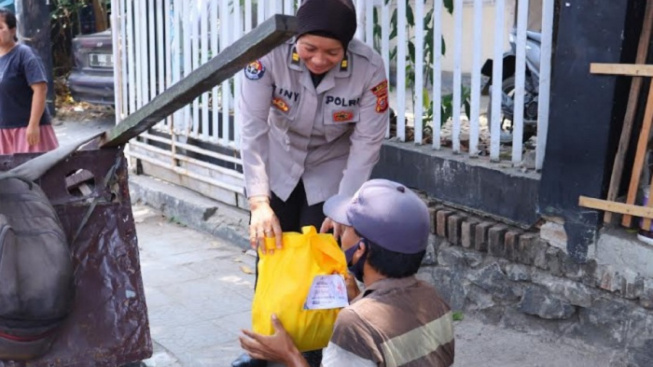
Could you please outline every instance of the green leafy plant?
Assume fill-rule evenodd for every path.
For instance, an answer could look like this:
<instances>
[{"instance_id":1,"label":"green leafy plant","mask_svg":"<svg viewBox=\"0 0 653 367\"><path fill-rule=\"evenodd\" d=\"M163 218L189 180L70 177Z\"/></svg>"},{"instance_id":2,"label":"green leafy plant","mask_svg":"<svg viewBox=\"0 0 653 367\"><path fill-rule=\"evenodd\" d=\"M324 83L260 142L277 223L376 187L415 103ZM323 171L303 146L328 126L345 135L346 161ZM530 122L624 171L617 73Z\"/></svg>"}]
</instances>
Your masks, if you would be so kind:
<instances>
[{"instance_id":1,"label":"green leafy plant","mask_svg":"<svg viewBox=\"0 0 653 367\"><path fill-rule=\"evenodd\" d=\"M433 67L435 51L433 17L434 9L430 9L425 15L421 25L424 31L424 50L423 71L425 80L428 84L433 84ZM407 39L406 70L406 84L420 89L424 87L415 85L416 55L416 48L414 36ZM440 103L441 115L441 123L443 124L453 116L453 94L442 95ZM424 107L423 119L425 126L433 121L433 113L434 103L429 96L428 90L424 88L424 98L421 102ZM377 8L374 8L373 17L374 24L373 29L375 49L380 50L382 29ZM416 25L414 12L411 3L407 2L406 14L408 31L413 30ZM391 16L389 40L395 40L398 34L397 25L397 9L395 8ZM470 116L470 93L469 88L463 86L462 101L466 114ZM443 5L447 12L453 15L454 7L453 0L444 0ZM395 45L390 51L390 60L397 62L397 48ZM441 55L446 54L446 43L443 37L441 43ZM385 5L389 4L391 0L385 0ZM413 105L417 102L413 100Z\"/></svg>"},{"instance_id":2,"label":"green leafy plant","mask_svg":"<svg viewBox=\"0 0 653 367\"><path fill-rule=\"evenodd\" d=\"M453 321L463 321L464 319L464 315L462 311L454 311L452 314Z\"/></svg>"}]
</instances>

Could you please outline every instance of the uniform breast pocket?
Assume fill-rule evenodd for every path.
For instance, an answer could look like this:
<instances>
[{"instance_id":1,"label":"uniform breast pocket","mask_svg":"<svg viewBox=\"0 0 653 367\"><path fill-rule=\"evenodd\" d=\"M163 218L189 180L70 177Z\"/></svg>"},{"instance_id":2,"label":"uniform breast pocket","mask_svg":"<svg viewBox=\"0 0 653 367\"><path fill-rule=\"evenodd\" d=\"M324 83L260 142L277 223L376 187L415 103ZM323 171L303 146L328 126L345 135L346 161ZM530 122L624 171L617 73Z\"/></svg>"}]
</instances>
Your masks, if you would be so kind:
<instances>
[{"instance_id":1,"label":"uniform breast pocket","mask_svg":"<svg viewBox=\"0 0 653 367\"><path fill-rule=\"evenodd\" d=\"M280 98L273 98L271 102L270 111L270 119L272 127L282 132L287 132L290 127L296 113L297 105L291 105L284 100Z\"/></svg>"},{"instance_id":2,"label":"uniform breast pocket","mask_svg":"<svg viewBox=\"0 0 653 367\"><path fill-rule=\"evenodd\" d=\"M351 132L355 128L355 124L360 121L360 111L358 107L334 107L332 108L325 108L323 119L326 140L330 142L340 137L344 134Z\"/></svg>"}]
</instances>

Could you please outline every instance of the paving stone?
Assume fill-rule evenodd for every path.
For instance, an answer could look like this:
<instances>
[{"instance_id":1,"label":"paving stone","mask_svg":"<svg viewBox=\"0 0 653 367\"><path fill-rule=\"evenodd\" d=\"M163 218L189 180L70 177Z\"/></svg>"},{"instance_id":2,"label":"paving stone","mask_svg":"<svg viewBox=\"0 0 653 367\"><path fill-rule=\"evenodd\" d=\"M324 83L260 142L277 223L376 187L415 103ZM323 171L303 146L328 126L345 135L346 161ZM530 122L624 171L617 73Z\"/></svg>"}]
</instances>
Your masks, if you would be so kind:
<instances>
[{"instance_id":1,"label":"paving stone","mask_svg":"<svg viewBox=\"0 0 653 367\"><path fill-rule=\"evenodd\" d=\"M515 258L516 261L526 265L532 265L535 257L531 255L535 252L532 250L536 247L538 239L538 235L531 233L523 234L519 237Z\"/></svg>"},{"instance_id":2,"label":"paving stone","mask_svg":"<svg viewBox=\"0 0 653 367\"><path fill-rule=\"evenodd\" d=\"M583 270L583 264L576 263L569 255L564 255L561 261L562 268L562 272L565 277L576 281L580 281L584 275Z\"/></svg>"},{"instance_id":3,"label":"paving stone","mask_svg":"<svg viewBox=\"0 0 653 367\"><path fill-rule=\"evenodd\" d=\"M432 266L437 264L437 258L435 249L435 245L434 243L435 241L430 238L429 240L429 244L427 246L425 255L422 261L422 266Z\"/></svg>"},{"instance_id":4,"label":"paving stone","mask_svg":"<svg viewBox=\"0 0 653 367\"><path fill-rule=\"evenodd\" d=\"M488 233L488 253L496 257L504 257L505 253L505 234L508 229L508 227L504 225L496 225L489 228Z\"/></svg>"},{"instance_id":5,"label":"paving stone","mask_svg":"<svg viewBox=\"0 0 653 367\"><path fill-rule=\"evenodd\" d=\"M196 360L202 357L202 353L196 351L207 350L217 345L228 342L233 342L237 340L238 334L228 330L221 329L209 322L194 322L190 320L184 325L169 328L157 334L157 341L163 345L186 366L198 366ZM235 358L239 354L235 354L231 359Z\"/></svg>"},{"instance_id":6,"label":"paving stone","mask_svg":"<svg viewBox=\"0 0 653 367\"><path fill-rule=\"evenodd\" d=\"M582 283L588 286L593 287L598 287L599 279L597 273L598 265L595 259L590 259L585 263L581 265L582 278L581 279Z\"/></svg>"},{"instance_id":7,"label":"paving stone","mask_svg":"<svg viewBox=\"0 0 653 367\"><path fill-rule=\"evenodd\" d=\"M599 271L601 275L600 276L600 280L599 287L604 290L611 292L616 292L618 289L620 292L622 285L622 279L623 277L610 266L601 266Z\"/></svg>"},{"instance_id":8,"label":"paving stone","mask_svg":"<svg viewBox=\"0 0 653 367\"><path fill-rule=\"evenodd\" d=\"M467 265L471 268L475 268L482 264L485 258L485 256L481 253L474 250L465 250L464 253L465 261Z\"/></svg>"},{"instance_id":9,"label":"paving stone","mask_svg":"<svg viewBox=\"0 0 653 367\"><path fill-rule=\"evenodd\" d=\"M474 248L475 242L475 229L478 222L474 220L465 220L461 225L461 243L462 247L469 249L470 248Z\"/></svg>"},{"instance_id":10,"label":"paving stone","mask_svg":"<svg viewBox=\"0 0 653 367\"><path fill-rule=\"evenodd\" d=\"M526 281L531 281L531 268L527 266L519 264L508 264L506 267L506 274L510 280L523 282Z\"/></svg>"},{"instance_id":11,"label":"paving stone","mask_svg":"<svg viewBox=\"0 0 653 367\"><path fill-rule=\"evenodd\" d=\"M494 307L495 303L493 299L492 294L488 292L484 289L474 284L469 284L466 288L466 296L469 301L473 304L472 308L478 310L483 310Z\"/></svg>"},{"instance_id":12,"label":"paving stone","mask_svg":"<svg viewBox=\"0 0 653 367\"><path fill-rule=\"evenodd\" d=\"M649 309L653 309L653 279L643 279L642 294L640 295L639 304L643 307Z\"/></svg>"},{"instance_id":13,"label":"paving stone","mask_svg":"<svg viewBox=\"0 0 653 367\"><path fill-rule=\"evenodd\" d=\"M537 267L544 270L548 269L548 265L546 253L549 246L545 241L539 239L532 244L534 245L531 249L531 254L529 255L533 260L533 264Z\"/></svg>"},{"instance_id":14,"label":"paving stone","mask_svg":"<svg viewBox=\"0 0 653 367\"><path fill-rule=\"evenodd\" d=\"M501 270L500 266L496 263L489 264L490 265L469 273L468 278L472 283L489 292L496 297L510 301L517 301L521 295L521 290L516 283L511 282L506 275Z\"/></svg>"},{"instance_id":15,"label":"paving stone","mask_svg":"<svg viewBox=\"0 0 653 367\"><path fill-rule=\"evenodd\" d=\"M475 230L475 250L482 252L486 252L488 247L488 230L497 223L491 222L481 222L476 225Z\"/></svg>"},{"instance_id":16,"label":"paving stone","mask_svg":"<svg viewBox=\"0 0 653 367\"><path fill-rule=\"evenodd\" d=\"M443 248L438 254L438 264L442 266L447 266L449 267L465 265L466 264L465 257L462 247L451 247Z\"/></svg>"},{"instance_id":17,"label":"paving stone","mask_svg":"<svg viewBox=\"0 0 653 367\"><path fill-rule=\"evenodd\" d=\"M553 296L543 289L535 286L531 286L526 288L523 296L518 306L518 310L526 314L533 315L550 320L556 320L567 319L574 315L576 309L574 306L563 300Z\"/></svg>"},{"instance_id":18,"label":"paving stone","mask_svg":"<svg viewBox=\"0 0 653 367\"><path fill-rule=\"evenodd\" d=\"M624 272L624 277L622 283L621 293L622 297L626 299L633 300L639 298L643 291L644 287L644 278L640 276L636 273L627 269Z\"/></svg>"},{"instance_id":19,"label":"paving stone","mask_svg":"<svg viewBox=\"0 0 653 367\"><path fill-rule=\"evenodd\" d=\"M436 234L440 237L447 238L448 232L447 233L448 227L448 217L454 213L450 210L443 210L445 209L437 211L436 216Z\"/></svg>"},{"instance_id":20,"label":"paving stone","mask_svg":"<svg viewBox=\"0 0 653 367\"><path fill-rule=\"evenodd\" d=\"M553 246L549 246L545 254L546 261L547 265L546 267L551 274L555 276L562 276L562 260L564 253L559 249Z\"/></svg>"},{"instance_id":21,"label":"paving stone","mask_svg":"<svg viewBox=\"0 0 653 367\"><path fill-rule=\"evenodd\" d=\"M449 241L452 245L457 246L461 245L461 224L467 217L459 214L455 214L448 217L448 237Z\"/></svg>"},{"instance_id":22,"label":"paving stone","mask_svg":"<svg viewBox=\"0 0 653 367\"><path fill-rule=\"evenodd\" d=\"M578 282L567 279L556 277L542 271L536 271L532 278L533 283L541 285L557 297L565 299L573 305L579 306L587 308L592 306L596 291Z\"/></svg>"},{"instance_id":23,"label":"paving stone","mask_svg":"<svg viewBox=\"0 0 653 367\"><path fill-rule=\"evenodd\" d=\"M509 260L514 261L518 261L517 257L519 242L519 238L522 232L518 230L508 230L505 235L505 253L504 257Z\"/></svg>"},{"instance_id":24,"label":"paving stone","mask_svg":"<svg viewBox=\"0 0 653 367\"><path fill-rule=\"evenodd\" d=\"M466 296L466 290L464 286L464 272L455 267L435 267L433 270L433 275L434 285L440 295L449 305L454 310L461 310L464 308Z\"/></svg>"}]
</instances>

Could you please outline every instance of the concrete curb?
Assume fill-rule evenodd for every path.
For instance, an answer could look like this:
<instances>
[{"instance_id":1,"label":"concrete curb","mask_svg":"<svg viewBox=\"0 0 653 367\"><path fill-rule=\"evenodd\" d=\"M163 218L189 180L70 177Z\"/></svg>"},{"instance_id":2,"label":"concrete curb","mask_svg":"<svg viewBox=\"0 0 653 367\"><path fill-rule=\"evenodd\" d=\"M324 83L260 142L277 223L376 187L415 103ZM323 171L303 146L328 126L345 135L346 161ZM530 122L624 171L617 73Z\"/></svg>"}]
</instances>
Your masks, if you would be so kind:
<instances>
[{"instance_id":1,"label":"concrete curb","mask_svg":"<svg viewBox=\"0 0 653 367\"><path fill-rule=\"evenodd\" d=\"M194 229L205 232L235 244L244 249L249 249L248 232L249 212L211 199L191 190L148 176L131 174L129 178L130 195L132 203L142 203L160 211L170 220Z\"/></svg>"}]
</instances>

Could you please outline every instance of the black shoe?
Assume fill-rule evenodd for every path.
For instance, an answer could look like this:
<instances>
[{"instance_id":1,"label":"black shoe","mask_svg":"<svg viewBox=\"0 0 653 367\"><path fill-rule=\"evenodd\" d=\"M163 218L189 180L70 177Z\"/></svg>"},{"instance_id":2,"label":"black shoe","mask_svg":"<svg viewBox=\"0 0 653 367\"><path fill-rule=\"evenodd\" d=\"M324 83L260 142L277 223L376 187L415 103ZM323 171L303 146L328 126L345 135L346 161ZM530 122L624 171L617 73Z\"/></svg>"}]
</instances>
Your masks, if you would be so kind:
<instances>
[{"instance_id":1,"label":"black shoe","mask_svg":"<svg viewBox=\"0 0 653 367\"><path fill-rule=\"evenodd\" d=\"M232 362L231 366L234 367L266 367L267 365L267 361L263 360L252 359L249 355L245 353L240 356L235 360Z\"/></svg>"}]
</instances>

